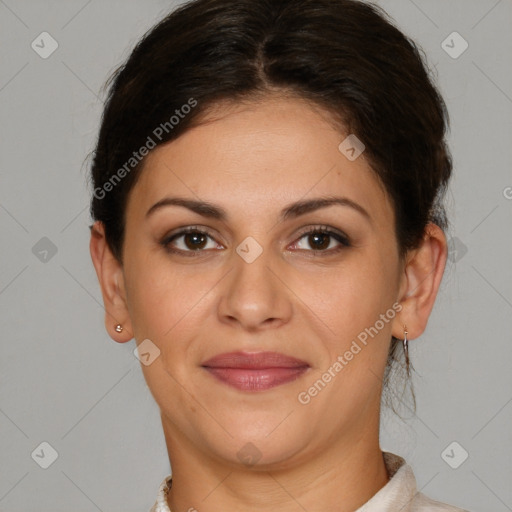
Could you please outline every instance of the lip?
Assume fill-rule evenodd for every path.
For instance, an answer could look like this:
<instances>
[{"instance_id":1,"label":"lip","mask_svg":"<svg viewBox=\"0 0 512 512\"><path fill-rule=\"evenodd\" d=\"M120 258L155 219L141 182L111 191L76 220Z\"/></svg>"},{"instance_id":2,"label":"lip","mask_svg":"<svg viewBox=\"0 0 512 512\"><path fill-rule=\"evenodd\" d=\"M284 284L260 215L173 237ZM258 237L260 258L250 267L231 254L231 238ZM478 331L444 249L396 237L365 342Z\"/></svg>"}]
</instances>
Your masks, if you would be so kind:
<instances>
[{"instance_id":1,"label":"lip","mask_svg":"<svg viewBox=\"0 0 512 512\"><path fill-rule=\"evenodd\" d=\"M220 354L204 362L201 366L217 379L223 383L243 391L264 391L297 379L308 370L310 364L296 358L275 352L238 352Z\"/></svg>"}]
</instances>

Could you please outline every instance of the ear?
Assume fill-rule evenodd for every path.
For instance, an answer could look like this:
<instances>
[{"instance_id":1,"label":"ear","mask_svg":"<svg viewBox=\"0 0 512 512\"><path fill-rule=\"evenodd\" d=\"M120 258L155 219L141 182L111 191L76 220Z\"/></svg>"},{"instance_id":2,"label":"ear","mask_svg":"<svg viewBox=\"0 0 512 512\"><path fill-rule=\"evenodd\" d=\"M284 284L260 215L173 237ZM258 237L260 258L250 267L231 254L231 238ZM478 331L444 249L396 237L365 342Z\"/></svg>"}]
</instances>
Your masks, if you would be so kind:
<instances>
[{"instance_id":1,"label":"ear","mask_svg":"<svg viewBox=\"0 0 512 512\"><path fill-rule=\"evenodd\" d=\"M404 324L407 328L409 339L417 338L424 332L435 301L445 268L448 252L446 238L442 228L430 222L426 227L422 242L419 247L408 254L404 268L400 288L399 302L403 308L393 322L392 335L399 339L404 339Z\"/></svg>"},{"instance_id":2,"label":"ear","mask_svg":"<svg viewBox=\"0 0 512 512\"><path fill-rule=\"evenodd\" d=\"M122 265L116 259L110 249L106 240L105 235L104 227L102 222L98 221L91 226L90 253L101 288L104 303L105 315L105 324L107 332L114 341L122 343L129 341L133 338L133 332L127 306ZM124 329L119 333L115 329L119 323Z\"/></svg>"}]
</instances>

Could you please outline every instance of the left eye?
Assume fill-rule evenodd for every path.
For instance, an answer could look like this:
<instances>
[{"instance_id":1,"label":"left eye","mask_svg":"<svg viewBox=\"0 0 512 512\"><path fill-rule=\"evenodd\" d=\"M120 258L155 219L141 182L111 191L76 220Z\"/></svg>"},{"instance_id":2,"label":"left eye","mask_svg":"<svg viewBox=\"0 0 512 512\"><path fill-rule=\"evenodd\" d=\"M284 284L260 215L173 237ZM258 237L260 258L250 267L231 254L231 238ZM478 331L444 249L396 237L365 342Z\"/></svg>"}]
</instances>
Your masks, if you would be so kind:
<instances>
[{"instance_id":1,"label":"left eye","mask_svg":"<svg viewBox=\"0 0 512 512\"><path fill-rule=\"evenodd\" d=\"M299 245L301 244L300 240L306 239L306 242L313 251L323 252L327 252L339 250L344 246L348 248L349 244L348 238L340 233L325 229L314 229L307 232L303 233L299 241L294 244L300 249L305 249Z\"/></svg>"}]
</instances>

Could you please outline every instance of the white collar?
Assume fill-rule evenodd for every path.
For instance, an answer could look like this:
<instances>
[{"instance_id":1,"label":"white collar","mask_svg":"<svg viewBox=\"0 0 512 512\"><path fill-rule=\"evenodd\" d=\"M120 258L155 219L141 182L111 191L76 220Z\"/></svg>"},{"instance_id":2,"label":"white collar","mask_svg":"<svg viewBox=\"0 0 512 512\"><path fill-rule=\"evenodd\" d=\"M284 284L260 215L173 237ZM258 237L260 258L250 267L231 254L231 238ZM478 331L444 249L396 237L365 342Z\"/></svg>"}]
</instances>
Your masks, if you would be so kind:
<instances>
[{"instance_id":1,"label":"white collar","mask_svg":"<svg viewBox=\"0 0 512 512\"><path fill-rule=\"evenodd\" d=\"M375 495L355 512L419 512L432 510L432 507L439 507L435 510L450 512L467 512L462 509L443 504L430 499L418 491L415 477L412 469L403 458L390 452L382 452L389 479L386 485L379 490ZM150 512L171 512L167 504L166 496L171 482L171 474L164 479L159 488L157 499Z\"/></svg>"}]
</instances>

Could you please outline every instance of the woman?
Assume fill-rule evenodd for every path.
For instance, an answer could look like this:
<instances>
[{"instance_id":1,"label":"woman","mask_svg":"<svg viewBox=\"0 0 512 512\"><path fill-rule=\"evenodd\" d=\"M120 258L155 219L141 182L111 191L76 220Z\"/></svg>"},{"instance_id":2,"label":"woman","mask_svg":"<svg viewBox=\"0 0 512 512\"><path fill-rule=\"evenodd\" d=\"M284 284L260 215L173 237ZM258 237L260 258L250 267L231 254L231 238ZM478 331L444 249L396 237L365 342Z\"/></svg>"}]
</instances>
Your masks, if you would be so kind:
<instances>
[{"instance_id":1,"label":"woman","mask_svg":"<svg viewBox=\"0 0 512 512\"><path fill-rule=\"evenodd\" d=\"M174 11L144 36L111 82L93 162L91 253L104 298L107 331L116 342L136 341L145 379L160 409L172 473L162 484L152 512L262 510L355 512L462 510L435 502L417 491L413 472L401 457L379 449L380 403L391 365L401 351L409 371L408 341L423 334L440 285L447 255L442 197L452 169L444 139L447 119L444 102L431 81L416 47L375 6L352 0L195 0Z\"/></svg>"}]
</instances>

